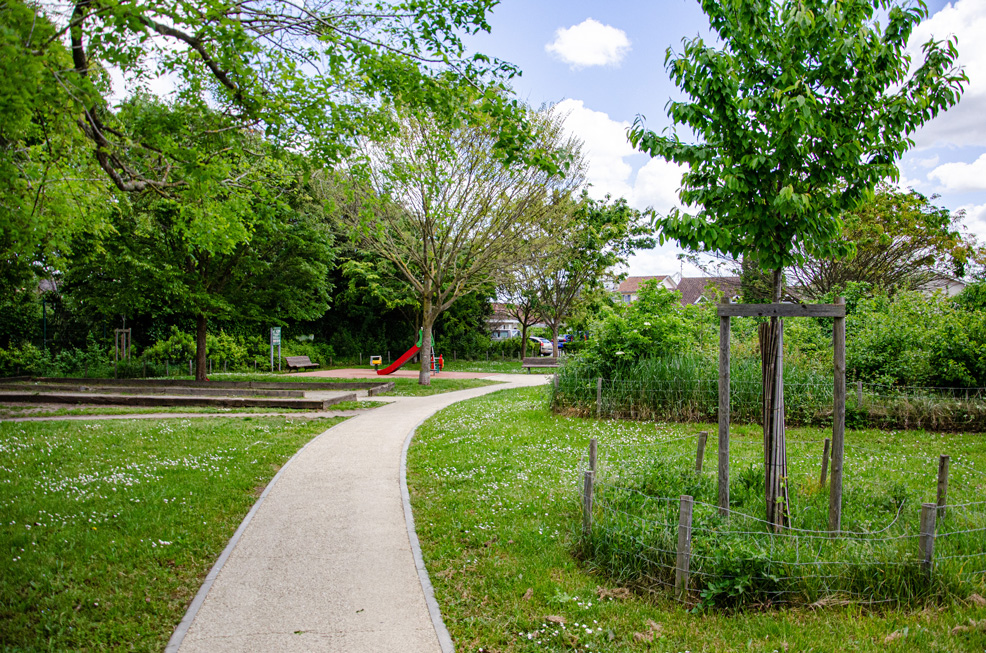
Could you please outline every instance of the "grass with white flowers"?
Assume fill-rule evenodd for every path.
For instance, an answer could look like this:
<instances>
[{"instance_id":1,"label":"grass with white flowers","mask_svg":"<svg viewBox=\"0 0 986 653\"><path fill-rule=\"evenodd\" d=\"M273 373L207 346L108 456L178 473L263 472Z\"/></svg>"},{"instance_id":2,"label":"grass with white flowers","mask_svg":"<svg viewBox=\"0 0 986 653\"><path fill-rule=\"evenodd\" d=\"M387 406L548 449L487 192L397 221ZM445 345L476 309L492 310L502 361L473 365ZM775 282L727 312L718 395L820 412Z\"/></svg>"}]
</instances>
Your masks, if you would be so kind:
<instances>
[{"instance_id":1,"label":"grass with white flowers","mask_svg":"<svg viewBox=\"0 0 986 653\"><path fill-rule=\"evenodd\" d=\"M980 606L975 595L949 596L916 606L872 608L857 604L727 610L707 609L695 613L668 596L622 579L618 570L608 569L580 557L581 475L590 438L598 438L601 465L632 470L662 450L654 445L708 429L712 435L705 459L707 473L715 474L714 425L662 424L563 417L547 411L546 387L499 392L449 407L418 428L408 454L408 477L417 532L438 602L458 652L595 651L613 653L627 651L986 651L986 601ZM956 483L986 497L986 443L979 434L946 434L863 430L847 433L847 441L859 449L851 466L860 477L846 483L873 482L879 487L893 477L900 479L919 502L933 495L938 453L952 453ZM763 435L754 427L734 428L732 447L755 458ZM826 429L788 429L789 442L816 442L830 435ZM791 445L789 450L814 452L814 446ZM812 463L804 473L816 473Z\"/></svg>"},{"instance_id":2,"label":"grass with white flowers","mask_svg":"<svg viewBox=\"0 0 986 653\"><path fill-rule=\"evenodd\" d=\"M0 651L70 650L118 650L162 651L206 574L257 497L284 462L313 437L342 419L308 419L295 417L214 417L151 420L67 421L0 424Z\"/></svg>"}]
</instances>

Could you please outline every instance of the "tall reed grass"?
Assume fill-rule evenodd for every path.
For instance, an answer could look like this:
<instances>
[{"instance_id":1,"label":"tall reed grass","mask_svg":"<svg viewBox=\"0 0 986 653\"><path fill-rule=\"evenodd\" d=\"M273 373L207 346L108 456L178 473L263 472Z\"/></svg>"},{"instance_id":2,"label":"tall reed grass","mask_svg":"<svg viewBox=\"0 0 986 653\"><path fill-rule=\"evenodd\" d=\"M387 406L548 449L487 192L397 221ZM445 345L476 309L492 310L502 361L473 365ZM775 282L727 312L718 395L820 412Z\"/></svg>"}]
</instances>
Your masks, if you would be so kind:
<instances>
[{"instance_id":1,"label":"tall reed grass","mask_svg":"<svg viewBox=\"0 0 986 653\"><path fill-rule=\"evenodd\" d=\"M718 360L708 355L693 354L644 359L618 366L615 373L602 381L601 417L678 422L713 422L718 420ZM937 430L986 432L986 401L976 393L967 399L932 394L872 392L868 385L861 402L851 388L847 398L846 419L849 427L912 428L931 428ZM793 426L824 426L832 423L834 382L831 369L823 370L798 359L784 361L784 399L786 423ZM557 385L552 388L551 403L554 410L585 416L596 414L598 378L588 366L576 358L559 371ZM730 419L740 423L760 423L762 407L761 365L758 358L736 357L730 363Z\"/></svg>"}]
</instances>

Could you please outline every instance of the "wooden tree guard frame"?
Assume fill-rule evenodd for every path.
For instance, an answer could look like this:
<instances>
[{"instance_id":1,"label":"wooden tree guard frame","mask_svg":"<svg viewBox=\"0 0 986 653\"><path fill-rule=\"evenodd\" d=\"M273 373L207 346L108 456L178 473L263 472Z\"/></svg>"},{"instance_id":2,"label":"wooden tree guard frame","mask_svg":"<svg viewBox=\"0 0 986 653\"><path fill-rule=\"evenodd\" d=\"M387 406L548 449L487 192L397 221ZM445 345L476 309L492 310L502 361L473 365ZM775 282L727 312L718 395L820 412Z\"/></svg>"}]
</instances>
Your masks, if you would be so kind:
<instances>
[{"instance_id":1,"label":"wooden tree guard frame","mask_svg":"<svg viewBox=\"0 0 986 653\"><path fill-rule=\"evenodd\" d=\"M730 417L730 352L729 341L731 317L834 317L833 342L834 349L833 424L830 476L829 531L840 531L841 523L845 423L845 307L844 298L838 297L835 304L732 304L727 296L716 308L720 321L719 392L718 498L720 514L725 515L729 513L729 439ZM781 350L778 346L778 356Z\"/></svg>"}]
</instances>

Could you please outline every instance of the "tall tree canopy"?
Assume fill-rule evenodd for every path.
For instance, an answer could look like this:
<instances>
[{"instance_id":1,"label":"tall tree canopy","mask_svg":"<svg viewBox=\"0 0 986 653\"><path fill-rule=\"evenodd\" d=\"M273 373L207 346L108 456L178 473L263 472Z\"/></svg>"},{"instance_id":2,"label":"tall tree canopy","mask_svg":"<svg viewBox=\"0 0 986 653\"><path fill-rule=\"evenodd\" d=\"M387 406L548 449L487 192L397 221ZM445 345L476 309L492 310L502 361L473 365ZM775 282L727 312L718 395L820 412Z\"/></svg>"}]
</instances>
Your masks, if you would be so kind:
<instances>
[{"instance_id":1,"label":"tall tree canopy","mask_svg":"<svg viewBox=\"0 0 986 653\"><path fill-rule=\"evenodd\" d=\"M843 213L843 226L839 237L843 242L855 244L854 253L844 259L808 257L792 270L807 297L816 298L855 282L862 282L891 293L900 290L919 290L935 279L952 276L964 276L968 268L981 266L986 254L973 237L961 231L962 211L954 213L933 204L933 200L913 191L904 192L884 184L873 197L851 212Z\"/></svg>"},{"instance_id":2,"label":"tall tree canopy","mask_svg":"<svg viewBox=\"0 0 986 653\"><path fill-rule=\"evenodd\" d=\"M904 52L910 32L928 13L924 2L903 8L887 0L742 0L725 3L714 0L700 2L723 46L720 50L697 38L685 40L680 55L668 50L666 62L669 75L689 99L669 102L668 114L676 126L685 126L700 138L696 144L683 143L676 132L662 136L646 130L640 117L629 131L630 141L644 152L687 166L680 192L682 204L694 210L674 209L657 221L663 239L675 239L687 248L728 253L775 272L775 298L779 296L782 267L802 262L806 256L833 257L848 254L852 246L838 238L841 214L856 207L883 178L897 179L896 161L912 144L909 136L919 126L958 101L966 76L954 66L957 53L954 39L928 42L923 47L924 60L909 73L910 59ZM888 10L887 27L881 30L876 13Z\"/></svg>"},{"instance_id":3,"label":"tall tree canopy","mask_svg":"<svg viewBox=\"0 0 986 653\"><path fill-rule=\"evenodd\" d=\"M71 56L59 40L56 27L32 8L18 0L0 3L0 260L4 265L3 278L15 271L20 278L29 273L33 264L53 253L64 251L70 239L82 229L93 227L99 214L91 209L105 201L105 184L91 159L88 144L76 124L77 108L70 94L58 82L52 72L72 69ZM10 286L0 281L0 287L8 293Z\"/></svg>"},{"instance_id":4,"label":"tall tree canopy","mask_svg":"<svg viewBox=\"0 0 986 653\"><path fill-rule=\"evenodd\" d=\"M419 297L422 311L423 352L431 351L431 329L438 316L462 296L497 282L538 249L538 241L528 236L544 233L535 225L555 201L583 183L581 168L574 164L566 176L553 175L531 162L508 163L496 153L497 132L493 124L467 125L449 124L438 116L403 114L400 132L390 139L365 144L364 160L370 171L368 175L356 174L350 204L341 211L342 218L362 247L391 262ZM568 149L559 121L545 112L531 118L539 138L533 145L544 152ZM422 356L420 383L430 383L428 359ZM368 185L358 182L368 177Z\"/></svg>"},{"instance_id":5,"label":"tall tree canopy","mask_svg":"<svg viewBox=\"0 0 986 653\"><path fill-rule=\"evenodd\" d=\"M328 308L327 274L334 257L331 232L325 222L322 203L308 194L299 157L268 144L256 134L241 129L214 133L199 149L207 148L214 168L222 170L221 180L211 180L206 198L187 191L173 198L150 193L119 193L108 209L112 214L112 232L78 239L65 276L65 291L88 308L90 313L131 316L136 313L191 315L197 322L197 378L204 380L207 325L212 318L251 320L315 319ZM158 133L168 133L170 125L208 122L215 114L195 107L166 105L147 98L138 98L124 109L133 125L149 125ZM193 165L173 170L173 178L180 180L202 172Z\"/></svg>"},{"instance_id":6,"label":"tall tree canopy","mask_svg":"<svg viewBox=\"0 0 986 653\"><path fill-rule=\"evenodd\" d=\"M12 0L3 4L2 59L30 74L39 84L24 83L20 74L0 75L0 100L26 109L17 115L33 113L34 127L46 116L58 118L57 126L71 125L88 145L89 156L117 190L173 197L188 193L201 203L217 184L237 182L200 142L226 130L249 129L263 133L268 142L290 149L302 149L320 161L335 161L349 151L357 135L371 135L394 128L388 113L379 109L384 101L412 107L425 107L450 119L472 119L479 115L510 126L497 131L496 145L509 154L525 144L530 134L520 119L522 112L503 91L506 80L517 71L509 64L466 51L460 36L490 29L485 16L496 0L317 0L301 3L260 0L206 0L194 3L153 0L138 3L84 0L38 5ZM170 102L212 113L211 120L169 124L167 133L137 125L115 105L123 89L112 89L110 69L121 72L129 92L164 78L175 86ZM220 239L208 226L223 210L201 211L203 246L230 249L246 234L241 225L230 223L229 233ZM177 168L199 167L195 175L176 174ZM33 171L22 166L15 178L30 178Z\"/></svg>"}]
</instances>

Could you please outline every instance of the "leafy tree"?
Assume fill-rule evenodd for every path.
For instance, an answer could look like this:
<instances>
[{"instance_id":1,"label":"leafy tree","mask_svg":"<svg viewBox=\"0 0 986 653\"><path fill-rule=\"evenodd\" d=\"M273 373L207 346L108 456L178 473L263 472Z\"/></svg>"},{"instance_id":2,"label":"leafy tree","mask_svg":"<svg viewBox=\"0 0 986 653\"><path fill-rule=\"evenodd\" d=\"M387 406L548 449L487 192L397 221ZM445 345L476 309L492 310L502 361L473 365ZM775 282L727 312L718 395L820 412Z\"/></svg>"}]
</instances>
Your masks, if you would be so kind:
<instances>
[{"instance_id":1,"label":"leafy tree","mask_svg":"<svg viewBox=\"0 0 986 653\"><path fill-rule=\"evenodd\" d=\"M893 292L897 290L919 290L938 277L963 276L968 265L983 261L986 254L976 243L974 238L960 231L963 212L952 213L931 203L934 198L927 198L913 191L904 192L885 185L879 188L875 196L856 209L844 214L840 240L855 245L854 254L842 260L810 257L792 270L808 297L817 298L851 282L864 283Z\"/></svg>"},{"instance_id":2,"label":"leafy tree","mask_svg":"<svg viewBox=\"0 0 986 653\"><path fill-rule=\"evenodd\" d=\"M0 3L0 258L6 269L30 273L34 262L65 250L71 237L84 228L94 229L92 207L106 200L105 185L100 183L84 140L77 128L72 97L55 79L55 72L71 68L71 57L59 40L56 27L43 16L37 16L34 8L18 0Z\"/></svg>"},{"instance_id":3,"label":"leafy tree","mask_svg":"<svg viewBox=\"0 0 986 653\"><path fill-rule=\"evenodd\" d=\"M505 152L515 152L530 139L519 109L504 92L506 80L517 72L513 66L485 56L467 54L461 36L489 30L486 14L494 3L490 0L319 0L303 3L211 0L195 3L150 0L138 3L75 0L53 9L16 0L4 4L3 69L0 96L21 110L14 112L16 127L26 129L22 116L33 115L32 125L72 129L72 137L83 140L102 177L123 192L149 192L173 198L191 194L191 202L207 203L216 187L238 182L211 153L208 142L223 131L251 129L271 142L323 161L336 161L349 152L356 138L394 129L388 113L380 110L382 100L441 113L449 119L485 119L502 124L495 142ZM110 66L122 73L128 91L146 89L152 80L169 80L174 86L172 101L211 115L209 121L133 123L134 116L113 108ZM202 224L188 235L205 237L199 246L229 248L244 238L247 228L233 220L227 229L212 229L211 219L221 206L200 213ZM4 202L18 202L26 210L24 187L43 174L47 155L33 144L31 164L15 175L17 189L1 188ZM65 175L52 170L47 177L87 179L89 174ZM71 136L54 138L44 135L48 145L71 141ZM198 170L193 176L179 173L191 166ZM42 84L20 83L38 78Z\"/></svg>"},{"instance_id":4,"label":"leafy tree","mask_svg":"<svg viewBox=\"0 0 986 653\"><path fill-rule=\"evenodd\" d=\"M910 33L928 13L925 4L903 8L883 0L740 0L728 3L702 0L702 6L724 48L719 50L696 37L685 41L680 56L668 50L666 61L669 74L689 100L668 102L668 114L674 123L689 128L701 139L696 144L683 143L675 133L662 136L646 130L640 117L629 131L630 142L643 151L687 166L679 196L684 206L699 207L691 212L676 207L656 221L662 240L675 239L688 249L726 252L774 272L773 297L779 299L782 268L803 262L807 256L830 258L850 254L852 245L839 238L840 216L868 197L879 180L898 177L895 161L913 144L909 137L920 125L957 102L967 76L953 66L957 53L954 39L924 44L924 60L909 74L910 58L903 53ZM888 25L882 30L874 17L879 9L889 9Z\"/></svg>"},{"instance_id":5,"label":"leafy tree","mask_svg":"<svg viewBox=\"0 0 986 653\"><path fill-rule=\"evenodd\" d=\"M526 235L549 208L553 189L563 193L582 182L579 176L558 177L531 163L506 163L495 151L497 135L493 125L459 126L441 121L439 116L404 115L400 133L387 140L367 144L363 156L371 169L369 186L358 183L362 175L356 175L353 193L340 216L363 248L392 263L403 279L410 283L422 306L423 352L430 352L434 321L458 299L502 278L522 263L537 249ZM543 115L535 119L540 129L537 147L545 152L555 150L560 143L560 125ZM429 357L421 356L420 384L430 384Z\"/></svg>"},{"instance_id":6,"label":"leafy tree","mask_svg":"<svg viewBox=\"0 0 986 653\"><path fill-rule=\"evenodd\" d=\"M114 230L111 236L96 236L80 241L66 274L65 291L94 312L106 315L191 315L196 319L196 378L205 379L208 320L220 318L281 323L287 318L312 319L328 308L326 274L333 257L332 240L318 206L306 197L294 157L272 147L251 134L231 130L213 136L211 156L237 183L217 183L209 199L187 194L174 198L147 194L121 195L112 207ZM207 120L209 113L183 107L169 107L151 102L133 106L135 124L145 120L166 124L176 121ZM220 231L241 230L232 243ZM184 172L194 174L195 166Z\"/></svg>"},{"instance_id":7,"label":"leafy tree","mask_svg":"<svg viewBox=\"0 0 986 653\"><path fill-rule=\"evenodd\" d=\"M653 248L654 240L641 212L630 208L625 199L595 201L584 193L578 202L569 201L556 213L558 219L547 222L551 235L551 249L537 257L544 263L544 271L539 277L536 284L540 315L551 331L554 350L558 352L558 332L561 325L570 315L583 292L600 287L607 270L626 263L629 256L636 250Z\"/></svg>"},{"instance_id":8,"label":"leafy tree","mask_svg":"<svg viewBox=\"0 0 986 653\"><path fill-rule=\"evenodd\" d=\"M910 147L913 130L957 102L967 77L953 66L957 53L954 39L924 44L924 60L909 74L910 58L904 53L911 30L928 14L926 5L902 7L885 0L737 0L728 3L700 0L724 49L708 46L698 37L685 41L680 56L667 51L668 74L689 99L668 102L668 114L674 124L686 126L700 138L696 144L683 143L676 133L661 135L646 131L640 117L629 131L630 141L642 151L687 166L679 196L684 206L698 207L691 213L678 208L656 221L663 239L676 239L684 248L727 253L773 273L772 300L781 301L784 267L803 263L807 257L832 258L851 254L852 244L839 239L841 214L856 208L881 179L898 177L895 161ZM784 450L780 364L772 377L765 377L764 414L777 417L765 422L765 456L771 461ZM779 496L787 461L775 466L765 458L768 520L781 526L787 519L787 501ZM773 317L763 345L780 342L780 322ZM876 22L876 11L889 9L886 30ZM774 363L765 356L764 370Z\"/></svg>"}]
</instances>

